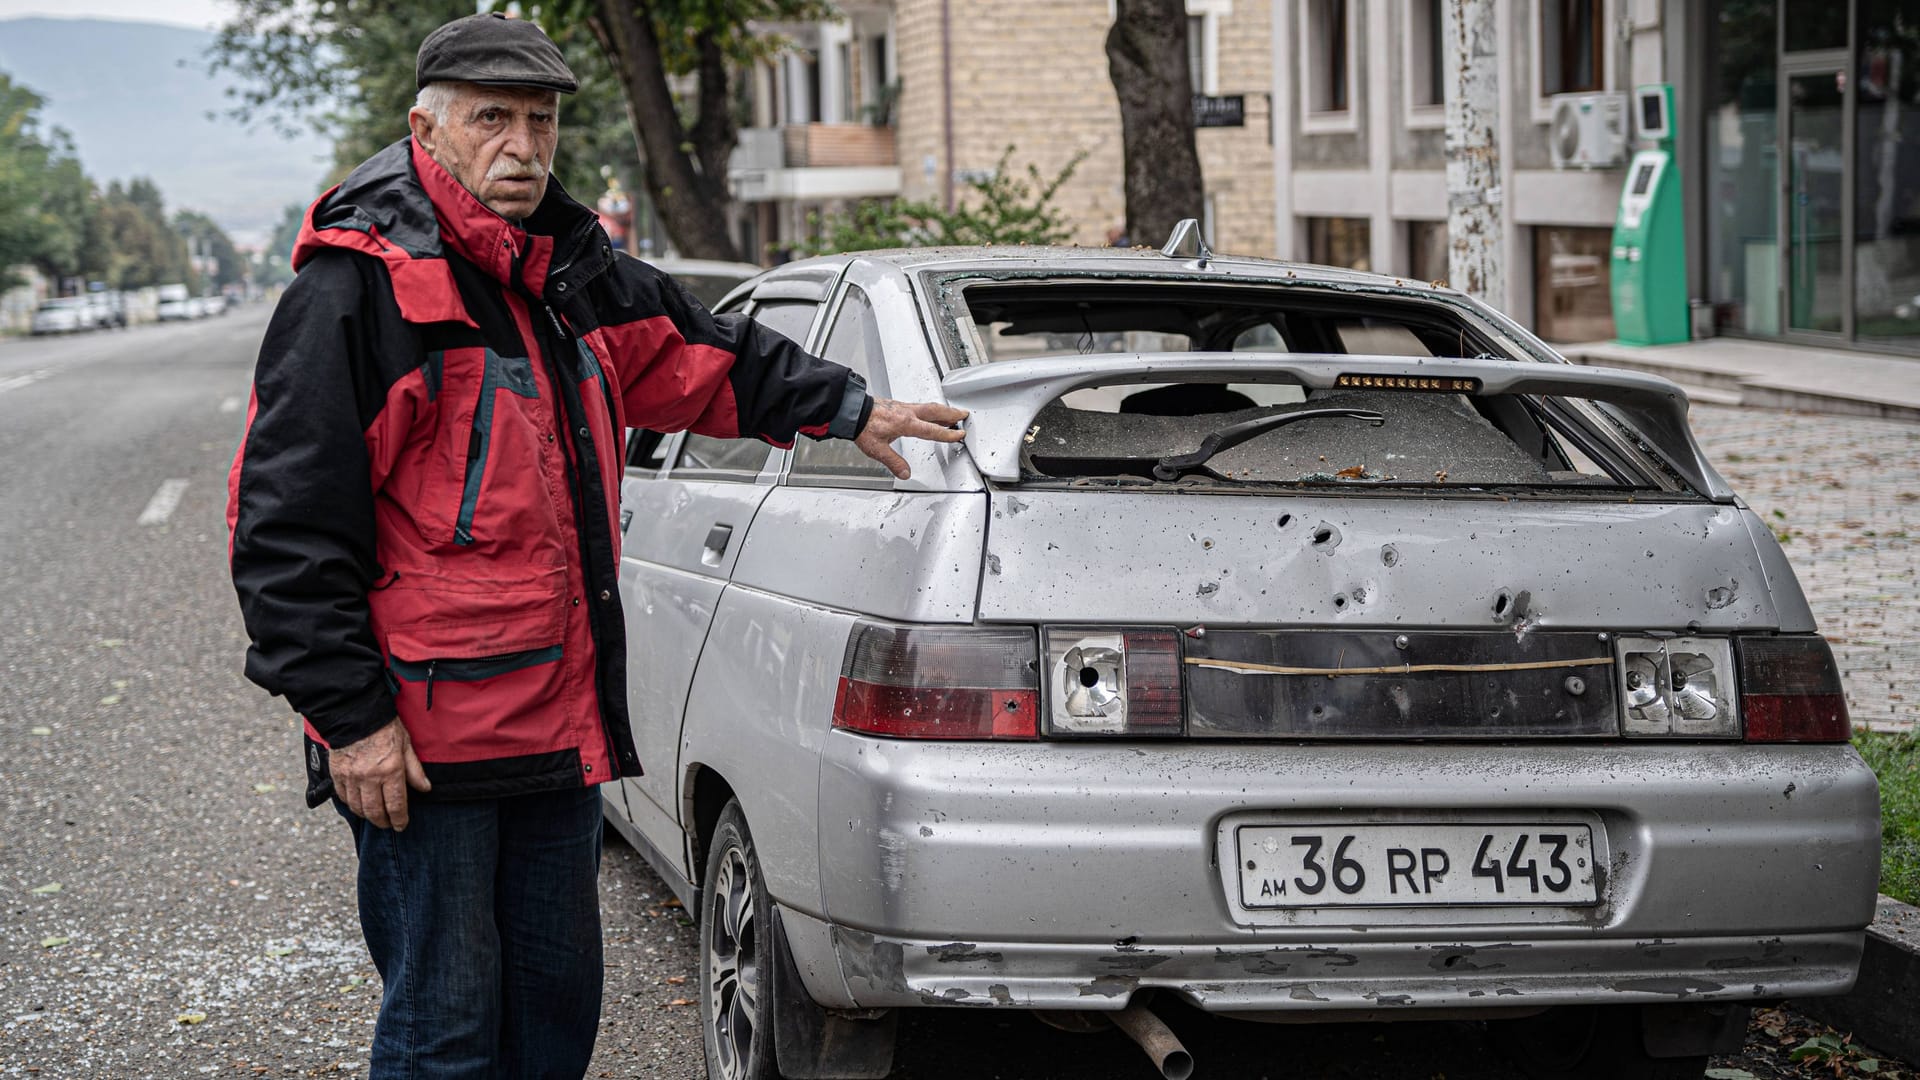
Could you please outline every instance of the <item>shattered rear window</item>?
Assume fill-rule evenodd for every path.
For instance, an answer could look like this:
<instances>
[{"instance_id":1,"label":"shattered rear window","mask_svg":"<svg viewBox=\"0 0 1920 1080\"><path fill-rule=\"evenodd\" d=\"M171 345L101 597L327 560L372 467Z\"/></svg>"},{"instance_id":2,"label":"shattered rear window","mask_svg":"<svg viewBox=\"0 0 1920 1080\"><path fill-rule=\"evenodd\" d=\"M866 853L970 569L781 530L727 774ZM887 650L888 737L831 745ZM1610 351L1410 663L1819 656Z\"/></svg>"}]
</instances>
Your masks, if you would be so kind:
<instances>
[{"instance_id":1,"label":"shattered rear window","mask_svg":"<svg viewBox=\"0 0 1920 1080\"><path fill-rule=\"evenodd\" d=\"M1100 483L1401 485L1639 490L1673 486L1603 447L1613 438L1580 421L1580 408L1559 399L1361 389L1311 390L1284 382L1191 382L1102 385L1068 392L1039 413L1026 437L1022 471L1028 479ZM1070 363L1088 354L1232 353L1514 359L1517 348L1496 329L1450 303L1394 293L1253 282L1207 282L1176 278L997 278L956 276L936 283L949 368L1019 359Z\"/></svg>"}]
</instances>

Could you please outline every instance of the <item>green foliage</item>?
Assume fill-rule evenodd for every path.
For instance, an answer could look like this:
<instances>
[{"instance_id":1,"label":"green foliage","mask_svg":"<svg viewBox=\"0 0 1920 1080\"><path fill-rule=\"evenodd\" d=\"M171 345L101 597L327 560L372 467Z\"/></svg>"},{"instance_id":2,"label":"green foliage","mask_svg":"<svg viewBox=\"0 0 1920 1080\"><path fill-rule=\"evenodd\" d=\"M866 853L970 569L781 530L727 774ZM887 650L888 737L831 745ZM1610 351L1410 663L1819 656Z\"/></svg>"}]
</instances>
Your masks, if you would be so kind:
<instances>
[{"instance_id":1,"label":"green foliage","mask_svg":"<svg viewBox=\"0 0 1920 1080\"><path fill-rule=\"evenodd\" d=\"M1831 1032L1812 1037L1788 1053L1789 1062L1831 1070L1834 1076L1839 1077L1849 1072L1872 1075L1879 1072L1882 1063L1877 1059L1864 1054L1861 1049L1853 1045L1850 1036L1842 1037Z\"/></svg>"},{"instance_id":2,"label":"green foliage","mask_svg":"<svg viewBox=\"0 0 1920 1080\"><path fill-rule=\"evenodd\" d=\"M136 178L124 187L117 181L110 183L97 211L100 219L96 240L88 247L101 255L97 276L113 288L135 288L180 282L198 287L198 278L191 272L186 238L171 226L158 188L147 178Z\"/></svg>"},{"instance_id":3,"label":"green foliage","mask_svg":"<svg viewBox=\"0 0 1920 1080\"><path fill-rule=\"evenodd\" d=\"M1072 231L1051 201L1087 155L1078 153L1055 175L1047 178L1030 162L1022 173L1009 167L1015 149L1010 144L1003 153L990 176L968 181L965 196L950 212L931 200L877 200L860 203L849 213L809 218L820 229L817 238L795 248L795 254L805 256L903 247L1005 245L1052 245L1066 242Z\"/></svg>"},{"instance_id":4,"label":"green foliage","mask_svg":"<svg viewBox=\"0 0 1920 1080\"><path fill-rule=\"evenodd\" d=\"M222 26L208 55L211 70L232 72L241 82L231 114L244 122L266 122L285 132L304 124L335 142L334 167L327 183L335 182L365 158L408 133L407 115L416 97L415 63L418 44L438 25L475 12L474 0L236 0L234 16ZM550 28L581 83L580 93L562 97L560 150L554 171L564 187L590 201L600 189L599 169L603 163L630 170L638 156L617 85L584 26Z\"/></svg>"},{"instance_id":5,"label":"green foliage","mask_svg":"<svg viewBox=\"0 0 1920 1080\"><path fill-rule=\"evenodd\" d=\"M632 7L651 16L666 72L673 76L689 75L698 69L704 39L711 39L724 58L736 67L779 56L793 46L783 35L764 32L767 24L803 22L833 17L835 8L828 0L635 0ZM581 25L599 16L600 0L546 0L542 2L517 4L552 34L567 26ZM492 0L491 9L508 8L509 0Z\"/></svg>"},{"instance_id":6,"label":"green foliage","mask_svg":"<svg viewBox=\"0 0 1920 1080\"><path fill-rule=\"evenodd\" d=\"M203 280L203 284L218 287L245 281L247 268L245 261L225 232L206 215L194 211L182 210L173 215L173 228L186 242L189 252L212 258L214 270L210 280Z\"/></svg>"},{"instance_id":7,"label":"green foliage","mask_svg":"<svg viewBox=\"0 0 1920 1080\"><path fill-rule=\"evenodd\" d=\"M1881 891L1906 903L1920 905L1920 737L1913 732L1901 734L1874 732L1864 729L1856 730L1854 745L1879 779L1881 796L1882 848Z\"/></svg>"},{"instance_id":8,"label":"green foliage","mask_svg":"<svg viewBox=\"0 0 1920 1080\"><path fill-rule=\"evenodd\" d=\"M294 275L291 262L293 248L304 222L306 207L295 202L284 209L282 218L264 249L257 256L254 269L254 280L264 286L283 284L291 281Z\"/></svg>"},{"instance_id":9,"label":"green foliage","mask_svg":"<svg viewBox=\"0 0 1920 1080\"><path fill-rule=\"evenodd\" d=\"M44 101L39 95L0 72L0 224L0 288L18 284L10 269L29 262L54 267L71 261L78 244L78 222L63 221L58 214L57 180L69 171L64 163L72 157L61 133L42 131L39 114Z\"/></svg>"}]
</instances>

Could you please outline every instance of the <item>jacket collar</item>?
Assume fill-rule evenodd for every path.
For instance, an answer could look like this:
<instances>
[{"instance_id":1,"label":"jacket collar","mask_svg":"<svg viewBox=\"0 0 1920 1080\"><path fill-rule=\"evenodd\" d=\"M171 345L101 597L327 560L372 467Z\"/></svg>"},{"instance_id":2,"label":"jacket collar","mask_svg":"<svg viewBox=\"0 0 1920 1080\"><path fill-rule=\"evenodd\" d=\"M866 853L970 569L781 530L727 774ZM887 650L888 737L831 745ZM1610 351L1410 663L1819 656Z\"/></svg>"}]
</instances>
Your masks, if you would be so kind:
<instances>
[{"instance_id":1,"label":"jacket collar","mask_svg":"<svg viewBox=\"0 0 1920 1080\"><path fill-rule=\"evenodd\" d=\"M551 176L541 203L521 227L491 211L435 161L410 135L375 154L313 204L292 257L296 269L321 248L342 247L381 257L396 272L408 263L437 262L443 267L447 251L455 252L507 287L553 303L582 294L586 282L612 265L610 244L594 213L571 198Z\"/></svg>"}]
</instances>

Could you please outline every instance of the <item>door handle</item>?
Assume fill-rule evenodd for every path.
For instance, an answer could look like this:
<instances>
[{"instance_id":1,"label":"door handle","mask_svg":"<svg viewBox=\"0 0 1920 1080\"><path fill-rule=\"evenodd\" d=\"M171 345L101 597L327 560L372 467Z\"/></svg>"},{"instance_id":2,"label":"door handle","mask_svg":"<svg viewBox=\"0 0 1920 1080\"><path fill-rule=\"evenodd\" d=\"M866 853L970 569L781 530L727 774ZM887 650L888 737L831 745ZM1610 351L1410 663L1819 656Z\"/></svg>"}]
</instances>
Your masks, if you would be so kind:
<instances>
[{"instance_id":1,"label":"door handle","mask_svg":"<svg viewBox=\"0 0 1920 1080\"><path fill-rule=\"evenodd\" d=\"M706 566L717 567L725 553L733 534L733 527L728 524L716 524L710 529L704 544L701 561Z\"/></svg>"},{"instance_id":2,"label":"door handle","mask_svg":"<svg viewBox=\"0 0 1920 1080\"><path fill-rule=\"evenodd\" d=\"M620 529L623 535L627 532L629 528L635 512L630 508L622 508L620 512Z\"/></svg>"}]
</instances>

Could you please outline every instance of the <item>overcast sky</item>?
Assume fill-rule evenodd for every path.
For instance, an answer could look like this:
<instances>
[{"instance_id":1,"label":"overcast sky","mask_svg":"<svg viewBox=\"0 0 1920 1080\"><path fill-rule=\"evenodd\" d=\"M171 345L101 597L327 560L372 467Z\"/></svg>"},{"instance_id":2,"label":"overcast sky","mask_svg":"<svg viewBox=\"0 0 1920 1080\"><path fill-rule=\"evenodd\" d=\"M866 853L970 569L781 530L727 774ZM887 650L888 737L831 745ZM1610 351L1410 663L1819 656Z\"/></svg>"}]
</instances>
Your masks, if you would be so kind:
<instances>
[{"instance_id":1,"label":"overcast sky","mask_svg":"<svg viewBox=\"0 0 1920 1080\"><path fill-rule=\"evenodd\" d=\"M98 17L128 20L170 23L204 29L213 29L231 13L231 6L223 0L56 0L0 0L0 19L31 15L63 17Z\"/></svg>"}]
</instances>

